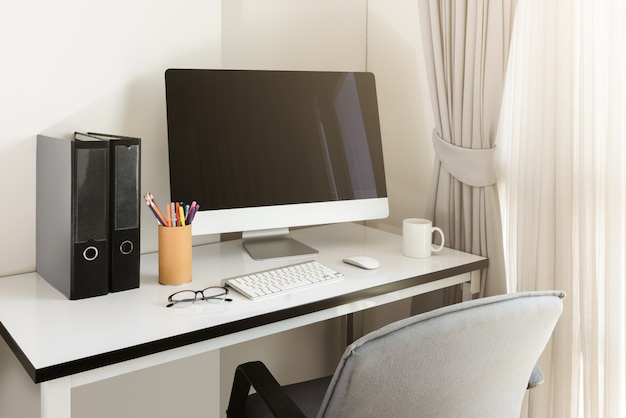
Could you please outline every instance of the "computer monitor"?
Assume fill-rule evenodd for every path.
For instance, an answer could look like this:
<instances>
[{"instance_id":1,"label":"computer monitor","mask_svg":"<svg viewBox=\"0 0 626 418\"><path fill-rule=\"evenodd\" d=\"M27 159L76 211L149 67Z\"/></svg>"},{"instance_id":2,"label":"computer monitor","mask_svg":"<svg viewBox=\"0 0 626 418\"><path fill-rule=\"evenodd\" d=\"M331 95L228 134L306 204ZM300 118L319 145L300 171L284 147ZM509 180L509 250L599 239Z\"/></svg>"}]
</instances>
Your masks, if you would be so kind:
<instances>
[{"instance_id":1,"label":"computer monitor","mask_svg":"<svg viewBox=\"0 0 626 418\"><path fill-rule=\"evenodd\" d=\"M245 248L255 260L314 253L316 250L289 238L289 227L378 219L388 217L388 206L374 74L362 72L275 71L242 70L168 69L165 74L171 200L187 202L197 201L201 208L193 220L193 235L241 232Z\"/></svg>"}]
</instances>

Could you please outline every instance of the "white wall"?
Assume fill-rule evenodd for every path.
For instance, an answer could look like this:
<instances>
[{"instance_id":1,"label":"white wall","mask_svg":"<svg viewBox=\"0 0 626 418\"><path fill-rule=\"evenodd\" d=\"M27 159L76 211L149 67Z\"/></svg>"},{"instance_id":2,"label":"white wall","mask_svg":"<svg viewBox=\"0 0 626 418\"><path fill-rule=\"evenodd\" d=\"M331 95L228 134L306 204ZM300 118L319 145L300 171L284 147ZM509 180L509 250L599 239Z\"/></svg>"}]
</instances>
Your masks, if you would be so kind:
<instances>
[{"instance_id":1,"label":"white wall","mask_svg":"<svg viewBox=\"0 0 626 418\"><path fill-rule=\"evenodd\" d=\"M410 0L369 0L368 23L367 69L376 75L385 159L385 165L390 205L390 215L388 219L374 223L378 228L400 233L403 218L424 216L430 183L434 154L431 143L431 136L434 122L424 64L417 6L417 2Z\"/></svg>"},{"instance_id":2,"label":"white wall","mask_svg":"<svg viewBox=\"0 0 626 418\"><path fill-rule=\"evenodd\" d=\"M101 131L142 137L142 169L143 189L152 191L156 196L168 194L165 109L163 73L166 68L176 66L220 66L221 5L219 0L182 0L174 2L159 0L118 0L96 1L68 0L23 0L3 3L0 19L0 51L2 58L0 73L2 88L0 95L0 187L1 192L0 219L5 220L0 245L0 276L35 270L35 138L38 133L67 137L77 130ZM143 227L142 244L146 249L154 248L156 228Z\"/></svg>"},{"instance_id":3,"label":"white wall","mask_svg":"<svg viewBox=\"0 0 626 418\"><path fill-rule=\"evenodd\" d=\"M344 0L340 2L329 0L321 0L313 2L304 0L230 0L223 3L223 66L230 68L298 70L322 70L355 71L364 69L366 53L366 19L367 9L365 0Z\"/></svg>"},{"instance_id":4,"label":"white wall","mask_svg":"<svg viewBox=\"0 0 626 418\"><path fill-rule=\"evenodd\" d=\"M388 219L370 223L379 228L399 232L402 218L423 215L433 159L430 137L433 124L423 66L416 3L412 0L317 0L177 0L93 1L77 0L23 0L1 8L0 18L0 52L3 58L0 75L3 84L0 103L0 218L5 220L0 247L0 276L35 270L34 200L35 196L35 138L38 133L68 137L74 130L94 130L142 137L142 191L150 190L157 196L168 194L166 134L163 71L169 67L207 67L336 70L367 70L376 73L391 214ZM338 320L223 350L220 356L201 356L76 389L72 405L77 417L140 416L171 416L173 401L181 415L195 411L194 404L178 400L196 399L214 391L201 376L222 374L222 392L227 391L232 367L241 360L262 357L279 366L279 372L289 380L328 372L341 348L337 340ZM34 416L38 410L38 388L32 385L4 344L0 344L0 392L6 390L30 401L18 416ZM367 313L370 328L407 314L407 305L402 305ZM156 229L150 214L144 210L142 224L142 251L156 250ZM302 368L284 366L300 359L293 350L320 356ZM131 408L128 393L150 407ZM170 385L163 386L163 375L171 377ZM0 401L0 416L8 416Z\"/></svg>"}]
</instances>

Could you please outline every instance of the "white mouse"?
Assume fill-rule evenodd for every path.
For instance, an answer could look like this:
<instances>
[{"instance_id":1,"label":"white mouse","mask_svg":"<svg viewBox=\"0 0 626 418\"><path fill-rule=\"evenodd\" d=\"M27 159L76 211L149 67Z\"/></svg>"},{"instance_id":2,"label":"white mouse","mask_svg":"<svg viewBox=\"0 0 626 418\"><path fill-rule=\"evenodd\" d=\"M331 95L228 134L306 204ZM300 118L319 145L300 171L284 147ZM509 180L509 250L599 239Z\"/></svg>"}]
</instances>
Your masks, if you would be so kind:
<instances>
[{"instance_id":1,"label":"white mouse","mask_svg":"<svg viewBox=\"0 0 626 418\"><path fill-rule=\"evenodd\" d=\"M371 257L355 255L353 256L347 257L343 259L343 262L365 269L369 269L369 270L378 268L380 265L379 261Z\"/></svg>"}]
</instances>

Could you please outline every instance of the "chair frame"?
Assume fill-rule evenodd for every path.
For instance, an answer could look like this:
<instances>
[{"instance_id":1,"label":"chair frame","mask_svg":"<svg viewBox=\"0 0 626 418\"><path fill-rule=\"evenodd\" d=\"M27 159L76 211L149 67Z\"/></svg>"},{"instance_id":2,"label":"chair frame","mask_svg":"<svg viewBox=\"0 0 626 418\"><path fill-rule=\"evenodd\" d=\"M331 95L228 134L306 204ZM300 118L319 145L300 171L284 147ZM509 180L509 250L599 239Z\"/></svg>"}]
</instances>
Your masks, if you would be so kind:
<instances>
[{"instance_id":1,"label":"chair frame","mask_svg":"<svg viewBox=\"0 0 626 418\"><path fill-rule=\"evenodd\" d=\"M277 418L305 418L304 414L286 393L265 365L265 364L259 361L254 361L239 365L236 369L227 413L227 417L242 417L243 415L246 402L251 386L255 388L270 410Z\"/></svg>"}]
</instances>

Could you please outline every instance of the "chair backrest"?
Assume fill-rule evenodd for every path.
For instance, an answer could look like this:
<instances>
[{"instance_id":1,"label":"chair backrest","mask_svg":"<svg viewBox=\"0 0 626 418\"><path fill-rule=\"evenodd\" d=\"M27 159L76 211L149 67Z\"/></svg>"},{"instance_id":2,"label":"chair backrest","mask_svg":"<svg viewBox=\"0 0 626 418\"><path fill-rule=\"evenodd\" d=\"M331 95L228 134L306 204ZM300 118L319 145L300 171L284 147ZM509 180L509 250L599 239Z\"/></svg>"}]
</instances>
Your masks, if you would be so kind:
<instances>
[{"instance_id":1,"label":"chair backrest","mask_svg":"<svg viewBox=\"0 0 626 418\"><path fill-rule=\"evenodd\" d=\"M526 292L478 299L449 306L399 321L368 334L347 347L330 384L318 416L323 417L519 417L524 394L533 368L546 345L562 311L564 293L556 291L543 292Z\"/></svg>"}]
</instances>

